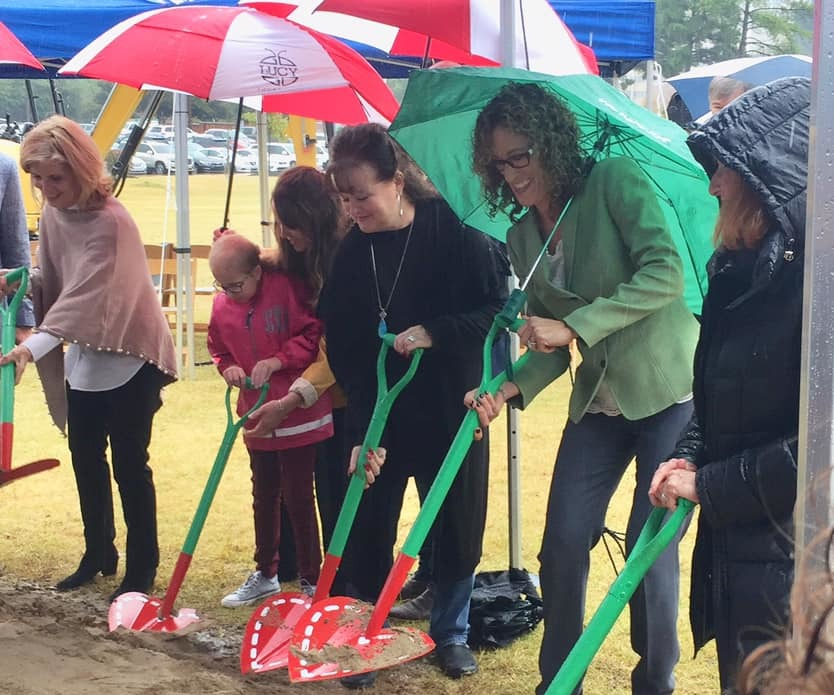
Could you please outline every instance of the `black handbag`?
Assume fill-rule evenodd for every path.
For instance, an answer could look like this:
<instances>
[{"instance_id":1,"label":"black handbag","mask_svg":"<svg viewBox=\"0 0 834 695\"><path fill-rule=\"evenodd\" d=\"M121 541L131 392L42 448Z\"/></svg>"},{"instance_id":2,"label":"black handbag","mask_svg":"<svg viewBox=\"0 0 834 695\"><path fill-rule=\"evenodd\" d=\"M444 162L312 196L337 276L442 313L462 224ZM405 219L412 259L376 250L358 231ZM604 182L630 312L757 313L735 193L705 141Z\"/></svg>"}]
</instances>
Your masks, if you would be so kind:
<instances>
[{"instance_id":1,"label":"black handbag","mask_svg":"<svg viewBox=\"0 0 834 695\"><path fill-rule=\"evenodd\" d=\"M543 618L542 601L527 571L523 569L510 568L509 570L480 572L476 576L470 604L470 622L469 645L475 648L490 648L505 647L517 638L533 630Z\"/></svg>"}]
</instances>

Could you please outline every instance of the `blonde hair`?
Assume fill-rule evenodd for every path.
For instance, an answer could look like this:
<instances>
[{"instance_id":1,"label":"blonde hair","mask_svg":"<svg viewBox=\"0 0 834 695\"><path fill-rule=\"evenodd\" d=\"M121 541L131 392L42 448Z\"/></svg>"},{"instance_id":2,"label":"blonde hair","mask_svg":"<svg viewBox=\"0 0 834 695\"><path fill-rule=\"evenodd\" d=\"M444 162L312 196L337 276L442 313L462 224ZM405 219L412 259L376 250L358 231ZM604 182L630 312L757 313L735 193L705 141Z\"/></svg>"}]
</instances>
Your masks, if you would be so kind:
<instances>
[{"instance_id":1,"label":"blonde hair","mask_svg":"<svg viewBox=\"0 0 834 695\"><path fill-rule=\"evenodd\" d=\"M832 567L832 548L834 544L834 529L828 529L818 536L805 550L805 555L791 593L791 613L794 623L788 626L783 637L761 646L752 652L741 668L738 679L738 690L741 695L831 695L834 691L834 571ZM811 570L811 560L818 561L820 556L825 559L825 571Z\"/></svg>"},{"instance_id":2,"label":"blonde hair","mask_svg":"<svg viewBox=\"0 0 834 695\"><path fill-rule=\"evenodd\" d=\"M57 162L65 165L79 184L80 192L76 205L83 209L101 206L112 193L112 179L106 174L104 161L93 139L74 121L61 115L54 115L35 126L24 138L20 152L21 166L25 172L31 173L31 167L43 162ZM39 191L33 190L37 199L44 203Z\"/></svg>"},{"instance_id":3,"label":"blonde hair","mask_svg":"<svg viewBox=\"0 0 834 695\"><path fill-rule=\"evenodd\" d=\"M722 200L714 233L714 242L716 246L721 246L735 250L743 248L754 249L758 247L767 229L769 223L767 215L759 197L738 174L740 181L741 193L737 198L726 201Z\"/></svg>"}]
</instances>

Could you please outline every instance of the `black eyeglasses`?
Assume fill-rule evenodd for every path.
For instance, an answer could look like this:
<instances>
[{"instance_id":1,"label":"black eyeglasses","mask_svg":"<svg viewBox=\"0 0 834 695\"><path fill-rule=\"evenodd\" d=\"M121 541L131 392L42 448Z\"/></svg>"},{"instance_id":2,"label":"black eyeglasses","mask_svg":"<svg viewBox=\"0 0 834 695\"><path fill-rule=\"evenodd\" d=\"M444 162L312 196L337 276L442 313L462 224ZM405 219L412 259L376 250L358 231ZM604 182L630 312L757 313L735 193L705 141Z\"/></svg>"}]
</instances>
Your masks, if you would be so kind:
<instances>
[{"instance_id":1,"label":"black eyeglasses","mask_svg":"<svg viewBox=\"0 0 834 695\"><path fill-rule=\"evenodd\" d=\"M526 151L511 155L506 159L493 159L488 163L499 172L503 174L504 170L508 167L515 169L520 169L529 166L534 149L529 147Z\"/></svg>"},{"instance_id":2,"label":"black eyeglasses","mask_svg":"<svg viewBox=\"0 0 834 695\"><path fill-rule=\"evenodd\" d=\"M244 275L244 278L238 282L223 284L215 280L212 284L216 291L221 291L227 294L237 294L241 292L246 282L251 275L251 271Z\"/></svg>"}]
</instances>

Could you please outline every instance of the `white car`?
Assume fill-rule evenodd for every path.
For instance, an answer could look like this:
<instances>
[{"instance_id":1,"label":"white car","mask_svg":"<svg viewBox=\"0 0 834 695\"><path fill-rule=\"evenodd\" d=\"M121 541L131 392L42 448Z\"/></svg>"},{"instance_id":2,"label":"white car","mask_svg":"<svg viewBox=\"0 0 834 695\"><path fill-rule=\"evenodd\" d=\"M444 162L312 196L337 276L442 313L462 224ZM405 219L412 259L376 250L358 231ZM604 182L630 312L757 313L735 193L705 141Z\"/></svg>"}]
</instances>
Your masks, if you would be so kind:
<instances>
[{"instance_id":1,"label":"white car","mask_svg":"<svg viewBox=\"0 0 834 695\"><path fill-rule=\"evenodd\" d=\"M235 173L257 173L259 168L258 163L258 157L256 153L248 149L240 149L236 152L235 159ZM231 154L229 154L229 161L231 158Z\"/></svg>"},{"instance_id":2,"label":"white car","mask_svg":"<svg viewBox=\"0 0 834 695\"><path fill-rule=\"evenodd\" d=\"M329 163L329 153L326 147L320 144L316 144L316 167L321 170L325 170Z\"/></svg>"},{"instance_id":3,"label":"white car","mask_svg":"<svg viewBox=\"0 0 834 695\"><path fill-rule=\"evenodd\" d=\"M272 174L289 168L296 165L295 153L284 143L268 143L267 145L269 168L269 173Z\"/></svg>"},{"instance_id":4,"label":"white car","mask_svg":"<svg viewBox=\"0 0 834 695\"><path fill-rule=\"evenodd\" d=\"M149 142L140 142L137 146L135 155L145 161L147 165L147 169L149 173L166 174L170 168L173 173L175 170L174 153L173 146L167 143L158 141L153 141ZM192 157L188 157L188 172L193 174L194 168L194 162Z\"/></svg>"},{"instance_id":5,"label":"white car","mask_svg":"<svg viewBox=\"0 0 834 695\"><path fill-rule=\"evenodd\" d=\"M146 174L148 170L147 163L142 159L134 155L130 160L129 165L128 171L128 175L141 175Z\"/></svg>"}]
</instances>

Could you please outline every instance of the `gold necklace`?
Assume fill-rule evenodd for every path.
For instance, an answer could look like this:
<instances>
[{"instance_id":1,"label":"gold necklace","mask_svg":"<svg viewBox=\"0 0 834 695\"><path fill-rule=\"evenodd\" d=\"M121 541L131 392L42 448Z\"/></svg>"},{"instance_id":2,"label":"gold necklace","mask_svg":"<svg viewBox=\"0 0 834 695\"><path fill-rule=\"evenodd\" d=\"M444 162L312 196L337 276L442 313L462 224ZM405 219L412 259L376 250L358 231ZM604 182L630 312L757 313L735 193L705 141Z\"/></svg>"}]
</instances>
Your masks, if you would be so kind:
<instances>
[{"instance_id":1,"label":"gold necklace","mask_svg":"<svg viewBox=\"0 0 834 695\"><path fill-rule=\"evenodd\" d=\"M399 279L410 240L416 216L416 211L409 227L404 247L388 298L383 306L378 279L373 240L370 240L370 251L372 267L378 304L380 321L378 325L378 334L380 338L383 338L387 332L387 321L386 323L387 312L393 297Z\"/></svg>"}]
</instances>

